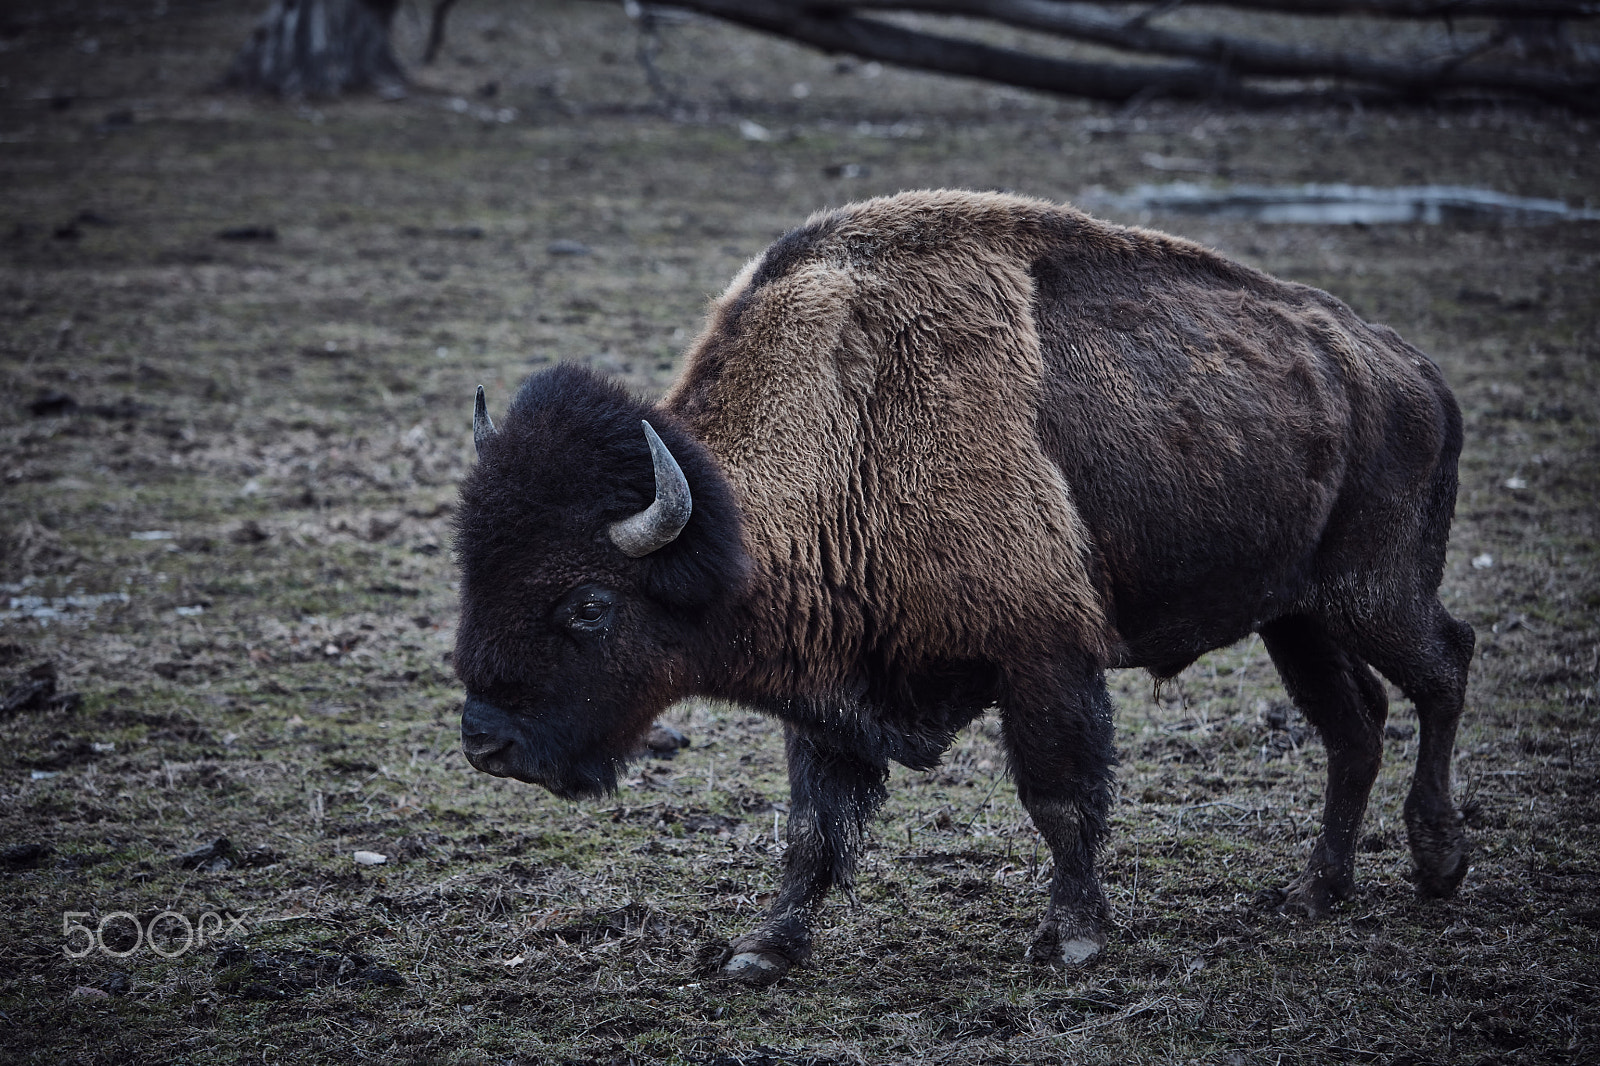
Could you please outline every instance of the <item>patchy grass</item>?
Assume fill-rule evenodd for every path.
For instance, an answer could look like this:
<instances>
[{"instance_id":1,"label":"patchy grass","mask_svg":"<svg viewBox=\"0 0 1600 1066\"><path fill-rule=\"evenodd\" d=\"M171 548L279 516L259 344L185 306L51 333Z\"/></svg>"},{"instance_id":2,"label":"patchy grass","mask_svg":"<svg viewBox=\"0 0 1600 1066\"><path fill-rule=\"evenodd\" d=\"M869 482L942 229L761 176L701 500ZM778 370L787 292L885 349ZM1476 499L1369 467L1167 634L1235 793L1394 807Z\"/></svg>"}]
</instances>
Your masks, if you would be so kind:
<instances>
[{"instance_id":1,"label":"patchy grass","mask_svg":"<svg viewBox=\"0 0 1600 1066\"><path fill-rule=\"evenodd\" d=\"M1600 1058L1597 766L1600 250L1595 227L1328 229L1152 219L1279 274L1326 287L1435 354L1461 398L1469 434L1444 596L1480 637L1455 788L1477 850L1459 898L1428 903L1413 896L1399 810L1417 742L1410 708L1397 699L1360 858L1361 895L1324 924L1285 920L1270 905L1316 834L1324 753L1286 701L1258 641L1211 654L1158 693L1142 674L1114 674L1121 788L1103 867L1117 926L1105 958L1068 980L1026 966L1021 951L1043 905L1049 865L1007 782L992 720L966 731L936 772L898 772L854 901L827 907L816 962L767 992L728 987L700 972L707 949L752 923L775 887L787 791L776 727L737 706L684 704L669 716L694 742L674 760L643 760L612 799L579 805L470 771L458 751L448 514L468 461L471 388L483 381L500 407L523 374L556 360L586 361L653 395L665 387L711 293L772 238L820 206L917 185L1001 186L1055 198L1159 179L1181 158L1202 178L1475 184L1578 201L1600 195L1600 141L1582 120L1528 112L1232 115L1178 107L1129 114L833 61L702 23L669 29L662 64L693 105L689 122L662 118L633 64L621 15L599 5L471 5L457 13L449 58L408 101L299 108L203 94L256 12L231 1L31 23L10 39L0 97L0 376L3 380L0 665L7 681L48 660L82 703L23 710L0 722L0 1025L9 1058L32 1061L1122 1062L1586 1062ZM219 240L219 231L272 226L276 240Z\"/></svg>"}]
</instances>

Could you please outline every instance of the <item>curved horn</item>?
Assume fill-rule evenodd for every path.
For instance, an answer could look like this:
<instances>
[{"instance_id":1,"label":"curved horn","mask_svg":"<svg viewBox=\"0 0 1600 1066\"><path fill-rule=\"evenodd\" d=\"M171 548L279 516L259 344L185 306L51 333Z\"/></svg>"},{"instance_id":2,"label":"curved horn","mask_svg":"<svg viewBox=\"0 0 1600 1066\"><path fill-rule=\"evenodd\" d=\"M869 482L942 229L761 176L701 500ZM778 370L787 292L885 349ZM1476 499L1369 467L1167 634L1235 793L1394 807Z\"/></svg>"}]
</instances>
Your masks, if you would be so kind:
<instances>
[{"instance_id":1,"label":"curved horn","mask_svg":"<svg viewBox=\"0 0 1600 1066\"><path fill-rule=\"evenodd\" d=\"M487 410L484 387L479 384L476 394L473 419L473 436L476 454L481 457L484 444L496 435L496 430Z\"/></svg>"},{"instance_id":2,"label":"curved horn","mask_svg":"<svg viewBox=\"0 0 1600 1066\"><path fill-rule=\"evenodd\" d=\"M676 539L686 524L692 512L692 499L687 481L677 462L648 421L642 421L643 430L652 454L657 495L649 507L626 519L613 523L608 530L610 540L629 557L640 558L655 551Z\"/></svg>"}]
</instances>

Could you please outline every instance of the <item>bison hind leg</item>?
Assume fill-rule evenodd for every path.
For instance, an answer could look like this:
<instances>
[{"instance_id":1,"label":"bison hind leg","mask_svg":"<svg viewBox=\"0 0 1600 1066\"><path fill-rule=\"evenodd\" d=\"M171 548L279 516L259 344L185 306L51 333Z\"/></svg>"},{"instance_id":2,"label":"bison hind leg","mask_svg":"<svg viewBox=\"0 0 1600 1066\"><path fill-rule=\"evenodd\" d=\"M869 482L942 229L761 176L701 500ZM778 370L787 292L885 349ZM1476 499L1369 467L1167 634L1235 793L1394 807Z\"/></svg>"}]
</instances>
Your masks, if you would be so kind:
<instances>
[{"instance_id":1,"label":"bison hind leg","mask_svg":"<svg viewBox=\"0 0 1600 1066\"><path fill-rule=\"evenodd\" d=\"M1355 892L1354 859L1356 837L1381 763L1383 730L1387 714L1387 698L1382 686L1364 662L1333 637L1323 623L1311 616L1282 617L1262 627L1261 635L1289 695L1322 737L1328 756L1328 775L1321 832L1304 872L1289 885L1281 910L1314 918L1326 916L1335 903L1348 898Z\"/></svg>"},{"instance_id":2,"label":"bison hind leg","mask_svg":"<svg viewBox=\"0 0 1600 1066\"><path fill-rule=\"evenodd\" d=\"M1470 626L1450 616L1437 598L1431 597L1401 623L1366 627L1358 637L1362 655L1395 684L1415 706L1420 726L1416 771L1403 809L1410 847L1416 867L1418 892L1426 896L1451 897L1467 872L1469 845L1450 795L1451 762L1475 639Z\"/></svg>"}]
</instances>

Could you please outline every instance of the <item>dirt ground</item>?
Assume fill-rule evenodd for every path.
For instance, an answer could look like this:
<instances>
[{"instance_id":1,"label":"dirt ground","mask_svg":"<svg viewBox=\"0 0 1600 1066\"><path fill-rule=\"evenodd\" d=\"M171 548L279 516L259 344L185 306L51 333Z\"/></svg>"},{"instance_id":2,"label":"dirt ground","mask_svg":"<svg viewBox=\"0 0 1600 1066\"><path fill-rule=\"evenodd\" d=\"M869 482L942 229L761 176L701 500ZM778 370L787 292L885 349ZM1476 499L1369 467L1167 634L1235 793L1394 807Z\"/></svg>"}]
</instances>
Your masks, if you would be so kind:
<instances>
[{"instance_id":1,"label":"dirt ground","mask_svg":"<svg viewBox=\"0 0 1600 1066\"><path fill-rule=\"evenodd\" d=\"M456 483L471 461L470 405L480 381L498 412L524 374L557 361L587 362L654 396L669 383L706 304L746 259L817 208L910 187L1005 188L1065 201L1154 181L1448 183L1600 205L1600 130L1570 115L1511 109L1249 113L1151 104L1120 111L841 61L700 21L667 25L656 60L670 101L648 87L628 20L610 5L467 0L441 61L402 102L265 103L207 90L259 13L260 0L144 0L126 5L12 4L0 22L0 680L13 696L35 671L36 699L0 717L0 1060L37 1062L453 1061L477 1063L1594 1062L1600 1059L1600 763L1597 750L1600 224L1324 227L1144 218L1280 275L1324 287L1433 354L1458 394L1468 433L1443 596L1480 641L1454 774L1475 857L1457 899L1417 899L1398 812L1415 753L1414 714L1397 694L1359 861L1360 895L1321 924L1280 917L1272 895L1303 862L1318 819L1324 758L1254 640L1208 656L1158 692L1142 673L1114 672L1121 785L1103 867L1116 927L1104 958L1066 979L1023 962L1050 869L1006 779L992 719L968 730L936 772L897 771L856 900L825 909L815 962L766 992L723 985L699 969L709 949L750 925L775 887L787 797L777 728L735 705L683 704L668 714L693 746L639 763L614 798L579 804L471 771L458 751L450 519ZM403 9L398 37L414 56L422 6Z\"/></svg>"}]
</instances>

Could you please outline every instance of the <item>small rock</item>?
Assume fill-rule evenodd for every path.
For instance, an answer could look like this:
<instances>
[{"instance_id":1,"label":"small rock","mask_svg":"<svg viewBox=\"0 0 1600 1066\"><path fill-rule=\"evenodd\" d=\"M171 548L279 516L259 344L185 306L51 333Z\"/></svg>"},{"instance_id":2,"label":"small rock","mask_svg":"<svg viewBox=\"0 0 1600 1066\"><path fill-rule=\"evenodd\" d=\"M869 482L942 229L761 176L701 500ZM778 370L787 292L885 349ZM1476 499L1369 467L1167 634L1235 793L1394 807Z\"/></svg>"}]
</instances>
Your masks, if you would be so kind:
<instances>
[{"instance_id":1,"label":"small rock","mask_svg":"<svg viewBox=\"0 0 1600 1066\"><path fill-rule=\"evenodd\" d=\"M824 175L831 178L856 178L868 176L871 168L864 164L854 163L842 163L823 167Z\"/></svg>"},{"instance_id":2,"label":"small rock","mask_svg":"<svg viewBox=\"0 0 1600 1066\"><path fill-rule=\"evenodd\" d=\"M371 851L359 850L353 853L353 860L359 865L370 866L385 864L388 860L386 855Z\"/></svg>"},{"instance_id":3,"label":"small rock","mask_svg":"<svg viewBox=\"0 0 1600 1066\"><path fill-rule=\"evenodd\" d=\"M109 993L102 989L90 986L81 985L74 988L71 994L72 997L84 998L109 998Z\"/></svg>"},{"instance_id":4,"label":"small rock","mask_svg":"<svg viewBox=\"0 0 1600 1066\"><path fill-rule=\"evenodd\" d=\"M275 242L278 236L275 227L270 225L246 225L242 226L225 228L216 234L217 239L226 241L243 242L255 241L268 242Z\"/></svg>"},{"instance_id":5,"label":"small rock","mask_svg":"<svg viewBox=\"0 0 1600 1066\"><path fill-rule=\"evenodd\" d=\"M1516 476L1508 478L1503 484L1505 488L1513 490L1521 490L1528 488L1528 482L1523 478Z\"/></svg>"},{"instance_id":6,"label":"small rock","mask_svg":"<svg viewBox=\"0 0 1600 1066\"><path fill-rule=\"evenodd\" d=\"M1471 560L1471 564L1474 569L1485 569L1492 568L1495 562L1494 557L1488 553L1484 553L1475 557Z\"/></svg>"},{"instance_id":7,"label":"small rock","mask_svg":"<svg viewBox=\"0 0 1600 1066\"><path fill-rule=\"evenodd\" d=\"M80 407L74 396L54 389L45 389L27 406L32 417L56 417L71 414Z\"/></svg>"},{"instance_id":8,"label":"small rock","mask_svg":"<svg viewBox=\"0 0 1600 1066\"><path fill-rule=\"evenodd\" d=\"M8 845L0 849L0 863L9 868L16 869L30 868L37 865L47 852L49 847L41 843L21 843Z\"/></svg>"},{"instance_id":9,"label":"small rock","mask_svg":"<svg viewBox=\"0 0 1600 1066\"><path fill-rule=\"evenodd\" d=\"M645 740L645 746L652 753L660 757L671 758L681 749L689 747L691 742L687 736L673 727L658 722L653 724Z\"/></svg>"},{"instance_id":10,"label":"small rock","mask_svg":"<svg viewBox=\"0 0 1600 1066\"><path fill-rule=\"evenodd\" d=\"M258 521L251 519L242 523L228 534L229 542L240 545L251 545L258 544L270 539L271 534L261 526Z\"/></svg>"},{"instance_id":11,"label":"small rock","mask_svg":"<svg viewBox=\"0 0 1600 1066\"><path fill-rule=\"evenodd\" d=\"M220 861L225 862L232 855L233 849L227 837L218 837L212 842L175 857L174 862L181 867L188 868L211 867Z\"/></svg>"},{"instance_id":12,"label":"small rock","mask_svg":"<svg viewBox=\"0 0 1600 1066\"><path fill-rule=\"evenodd\" d=\"M25 710L34 710L43 709L55 693L56 681L54 677L42 679L27 679L9 689L0 705L0 714L9 716Z\"/></svg>"},{"instance_id":13,"label":"small rock","mask_svg":"<svg viewBox=\"0 0 1600 1066\"><path fill-rule=\"evenodd\" d=\"M558 239L549 242L546 246L546 252L551 255L562 256L580 256L592 254L592 249L588 246L579 241L567 239Z\"/></svg>"},{"instance_id":14,"label":"small rock","mask_svg":"<svg viewBox=\"0 0 1600 1066\"><path fill-rule=\"evenodd\" d=\"M369 517L365 529L360 531L360 535L369 542L379 542L385 540L399 528L404 520L402 515L391 513L373 515Z\"/></svg>"},{"instance_id":15,"label":"small rock","mask_svg":"<svg viewBox=\"0 0 1600 1066\"><path fill-rule=\"evenodd\" d=\"M109 420L123 420L140 418L146 408L128 397L123 397L114 403L89 405L83 409L98 417ZM65 337L70 335L70 330L60 332L59 336Z\"/></svg>"},{"instance_id":16,"label":"small rock","mask_svg":"<svg viewBox=\"0 0 1600 1066\"><path fill-rule=\"evenodd\" d=\"M77 692L57 693L58 677L56 664L47 661L32 667L21 681L10 688L0 700L0 717L8 717L23 711L53 710L74 710L81 705L82 697Z\"/></svg>"}]
</instances>

